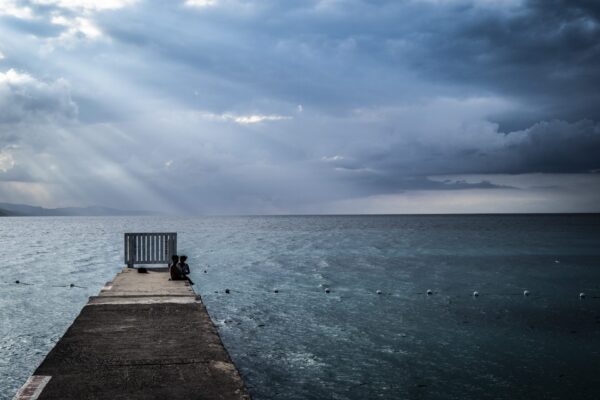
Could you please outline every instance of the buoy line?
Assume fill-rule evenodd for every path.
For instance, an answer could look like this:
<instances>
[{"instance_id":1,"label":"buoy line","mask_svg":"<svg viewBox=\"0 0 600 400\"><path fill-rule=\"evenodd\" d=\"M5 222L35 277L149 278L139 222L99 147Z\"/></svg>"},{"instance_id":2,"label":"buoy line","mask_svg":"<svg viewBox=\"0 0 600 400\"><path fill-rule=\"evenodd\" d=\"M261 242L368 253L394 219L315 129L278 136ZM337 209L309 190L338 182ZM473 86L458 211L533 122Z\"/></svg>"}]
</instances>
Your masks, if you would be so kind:
<instances>
[{"instance_id":1,"label":"buoy line","mask_svg":"<svg viewBox=\"0 0 600 400\"><path fill-rule=\"evenodd\" d=\"M520 293L481 292L477 290L470 293L469 297L477 298L481 296L490 297L498 297L517 296L538 298L551 296L538 293L533 293L529 290L525 289ZM19 280L9 282L5 281L0 283L6 285L15 285L63 288L75 288L86 289L89 287L77 285L72 283L61 285L48 285L37 283L26 282ZM430 288L423 292L413 292L414 295L425 295L429 297L436 295L447 298L454 297L460 297L468 295L469 293L460 294L456 292L448 293L431 290ZM600 295L592 294L582 291L577 294L577 298L581 300L588 299L600 299ZM237 293L257 293L248 291L226 288L220 291L218 290L214 291L215 294L222 293L228 294ZM377 295L396 296L399 293L387 292L378 289L373 292ZM333 291L331 287L320 285L324 293L328 294ZM274 294L279 294L282 289L277 288L265 290Z\"/></svg>"},{"instance_id":2,"label":"buoy line","mask_svg":"<svg viewBox=\"0 0 600 400\"><path fill-rule=\"evenodd\" d=\"M53 287L57 288L61 287L72 288L83 288L87 289L89 287L80 286L73 283L66 284L62 285L47 285L39 283L34 283L26 282L18 280L16 280L12 282L1 282L2 284L9 285L19 285L30 286L49 287Z\"/></svg>"}]
</instances>

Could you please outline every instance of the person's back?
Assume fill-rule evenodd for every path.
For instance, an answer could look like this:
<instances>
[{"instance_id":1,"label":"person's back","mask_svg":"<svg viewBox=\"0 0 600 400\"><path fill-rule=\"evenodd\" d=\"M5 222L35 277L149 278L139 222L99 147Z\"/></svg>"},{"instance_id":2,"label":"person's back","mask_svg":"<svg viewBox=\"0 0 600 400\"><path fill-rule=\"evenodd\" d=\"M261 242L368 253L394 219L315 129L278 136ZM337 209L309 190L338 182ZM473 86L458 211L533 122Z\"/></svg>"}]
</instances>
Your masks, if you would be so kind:
<instances>
[{"instance_id":1,"label":"person's back","mask_svg":"<svg viewBox=\"0 0 600 400\"><path fill-rule=\"evenodd\" d=\"M169 271L171 279L172 280L181 280L185 279L184 274L183 274L180 266L179 265L179 258L177 255L173 255L172 258L172 262L170 266L169 267Z\"/></svg>"}]
</instances>

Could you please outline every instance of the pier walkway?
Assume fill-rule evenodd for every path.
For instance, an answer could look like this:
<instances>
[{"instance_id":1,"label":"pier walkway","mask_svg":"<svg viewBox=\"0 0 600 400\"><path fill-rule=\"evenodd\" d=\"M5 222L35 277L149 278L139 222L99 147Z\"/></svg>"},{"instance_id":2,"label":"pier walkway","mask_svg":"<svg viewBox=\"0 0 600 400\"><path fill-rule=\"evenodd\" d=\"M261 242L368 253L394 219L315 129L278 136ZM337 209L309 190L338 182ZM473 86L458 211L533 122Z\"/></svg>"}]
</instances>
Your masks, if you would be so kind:
<instances>
[{"instance_id":1,"label":"pier walkway","mask_svg":"<svg viewBox=\"0 0 600 400\"><path fill-rule=\"evenodd\" d=\"M71 326L15 397L15 399L111 399L250 399L249 395L237 370L223 346L217 331L200 299L186 281L170 281L167 268L148 269L148 273L139 273L135 268L125 268L103 288L98 296L92 297Z\"/></svg>"}]
</instances>

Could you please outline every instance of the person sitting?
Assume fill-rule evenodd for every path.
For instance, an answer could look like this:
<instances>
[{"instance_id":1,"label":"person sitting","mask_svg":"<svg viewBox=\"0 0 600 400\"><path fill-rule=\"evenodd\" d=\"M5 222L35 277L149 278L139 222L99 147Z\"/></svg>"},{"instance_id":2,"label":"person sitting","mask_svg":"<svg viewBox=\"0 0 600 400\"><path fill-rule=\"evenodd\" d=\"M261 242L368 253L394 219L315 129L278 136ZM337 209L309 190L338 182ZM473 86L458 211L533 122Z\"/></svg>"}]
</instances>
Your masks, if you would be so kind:
<instances>
[{"instance_id":1,"label":"person sitting","mask_svg":"<svg viewBox=\"0 0 600 400\"><path fill-rule=\"evenodd\" d=\"M173 254L172 258L172 262L169 266L169 271L171 279L172 280L181 280L185 279L183 272L179 264L179 256Z\"/></svg>"},{"instance_id":2,"label":"person sitting","mask_svg":"<svg viewBox=\"0 0 600 400\"><path fill-rule=\"evenodd\" d=\"M186 263L187 257L188 256L183 255L179 257L179 262L182 272L184 275L188 275L190 273L190 269L188 264Z\"/></svg>"},{"instance_id":3,"label":"person sitting","mask_svg":"<svg viewBox=\"0 0 600 400\"><path fill-rule=\"evenodd\" d=\"M188 274L190 273L190 269L188 264L186 263L187 257L188 256L183 255L179 257L179 260L178 267L183 277L182 279L189 280L187 281L191 284L189 285L194 285L193 281L189 278Z\"/></svg>"}]
</instances>

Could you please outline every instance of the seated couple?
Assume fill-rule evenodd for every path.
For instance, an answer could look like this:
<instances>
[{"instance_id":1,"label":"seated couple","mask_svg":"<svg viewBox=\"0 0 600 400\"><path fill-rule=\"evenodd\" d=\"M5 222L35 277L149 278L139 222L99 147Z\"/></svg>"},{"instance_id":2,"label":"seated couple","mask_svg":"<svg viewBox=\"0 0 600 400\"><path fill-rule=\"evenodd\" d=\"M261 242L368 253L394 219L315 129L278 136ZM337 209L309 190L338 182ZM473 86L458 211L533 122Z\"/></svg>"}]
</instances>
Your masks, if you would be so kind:
<instances>
[{"instance_id":1,"label":"seated couple","mask_svg":"<svg viewBox=\"0 0 600 400\"><path fill-rule=\"evenodd\" d=\"M183 256L173 255L172 258L172 262L169 266L169 269L171 280L186 280L192 285L194 284L188 276L190 272L189 266L186 262L188 256L182 255Z\"/></svg>"}]
</instances>

